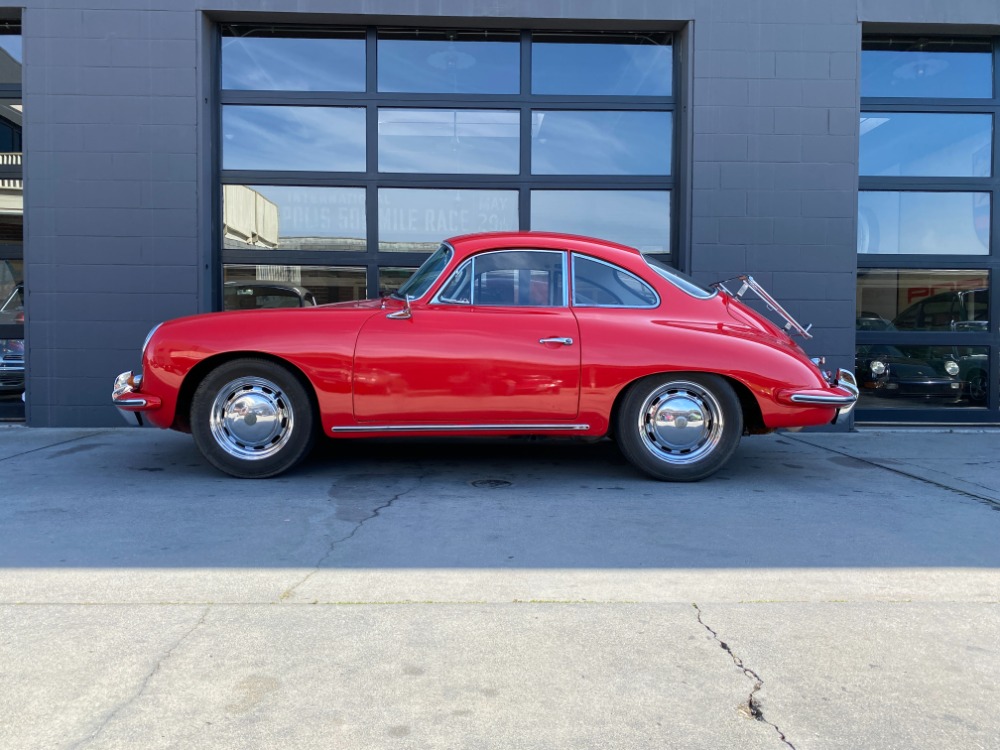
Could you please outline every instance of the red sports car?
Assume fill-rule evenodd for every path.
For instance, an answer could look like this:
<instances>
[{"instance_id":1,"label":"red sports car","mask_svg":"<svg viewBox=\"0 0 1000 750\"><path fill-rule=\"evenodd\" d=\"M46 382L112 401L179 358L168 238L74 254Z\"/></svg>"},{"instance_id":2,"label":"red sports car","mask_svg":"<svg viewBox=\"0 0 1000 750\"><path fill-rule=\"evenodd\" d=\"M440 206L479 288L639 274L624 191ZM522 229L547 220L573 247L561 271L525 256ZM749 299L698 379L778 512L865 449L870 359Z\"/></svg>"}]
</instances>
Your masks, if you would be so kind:
<instances>
[{"instance_id":1,"label":"red sports car","mask_svg":"<svg viewBox=\"0 0 1000 750\"><path fill-rule=\"evenodd\" d=\"M123 372L114 383L113 402L131 422L191 432L200 451L218 469L238 477L271 477L292 468L307 455L318 433L333 438L388 436L614 436L627 459L658 480L696 481L718 470L734 452L742 435L830 423L852 409L858 394L853 374L841 369L836 375L820 370L823 359L810 360L786 331L810 335L749 276L740 277L735 295L723 286L705 287L629 247L595 239L551 233L519 232L469 235L446 240L398 291L381 299L300 308L212 313L171 320L154 327L143 346L141 373ZM739 300L750 288L788 322L784 330Z\"/></svg>"}]
</instances>

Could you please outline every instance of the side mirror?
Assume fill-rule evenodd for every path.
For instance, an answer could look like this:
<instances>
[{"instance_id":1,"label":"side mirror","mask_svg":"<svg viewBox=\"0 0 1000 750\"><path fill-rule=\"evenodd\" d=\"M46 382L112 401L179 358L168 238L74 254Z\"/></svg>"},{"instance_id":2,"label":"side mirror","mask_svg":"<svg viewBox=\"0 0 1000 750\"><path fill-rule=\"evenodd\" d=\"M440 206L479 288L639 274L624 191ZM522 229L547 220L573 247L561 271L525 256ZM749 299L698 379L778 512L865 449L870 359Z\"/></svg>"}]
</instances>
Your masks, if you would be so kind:
<instances>
[{"instance_id":1,"label":"side mirror","mask_svg":"<svg viewBox=\"0 0 1000 750\"><path fill-rule=\"evenodd\" d=\"M412 318L412 311L410 305L410 295L406 295L404 298L404 307L400 310L387 314L386 318L397 320L407 320Z\"/></svg>"}]
</instances>

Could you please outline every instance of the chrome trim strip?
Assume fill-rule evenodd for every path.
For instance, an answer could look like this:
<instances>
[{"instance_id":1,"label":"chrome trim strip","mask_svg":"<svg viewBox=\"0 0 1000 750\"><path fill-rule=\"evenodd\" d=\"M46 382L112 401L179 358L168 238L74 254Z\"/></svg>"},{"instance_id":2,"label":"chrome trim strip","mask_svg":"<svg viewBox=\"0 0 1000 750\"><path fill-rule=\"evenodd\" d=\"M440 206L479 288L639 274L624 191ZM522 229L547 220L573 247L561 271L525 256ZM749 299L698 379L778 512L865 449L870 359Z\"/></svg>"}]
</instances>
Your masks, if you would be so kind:
<instances>
[{"instance_id":1,"label":"chrome trim strip","mask_svg":"<svg viewBox=\"0 0 1000 750\"><path fill-rule=\"evenodd\" d=\"M349 433L366 432L462 432L473 431L477 432L496 431L566 431L573 432L590 430L590 425L586 424L486 424L476 425L442 424L436 425L432 424L400 425L385 425L332 427L331 432Z\"/></svg>"},{"instance_id":2,"label":"chrome trim strip","mask_svg":"<svg viewBox=\"0 0 1000 750\"><path fill-rule=\"evenodd\" d=\"M121 399L113 401L113 405L117 407L135 407L146 406L148 402L145 398L133 398L131 399Z\"/></svg>"},{"instance_id":3,"label":"chrome trim strip","mask_svg":"<svg viewBox=\"0 0 1000 750\"><path fill-rule=\"evenodd\" d=\"M805 395L791 395L791 401L795 403L823 405L844 406L854 404L856 400L856 396L843 396Z\"/></svg>"}]
</instances>

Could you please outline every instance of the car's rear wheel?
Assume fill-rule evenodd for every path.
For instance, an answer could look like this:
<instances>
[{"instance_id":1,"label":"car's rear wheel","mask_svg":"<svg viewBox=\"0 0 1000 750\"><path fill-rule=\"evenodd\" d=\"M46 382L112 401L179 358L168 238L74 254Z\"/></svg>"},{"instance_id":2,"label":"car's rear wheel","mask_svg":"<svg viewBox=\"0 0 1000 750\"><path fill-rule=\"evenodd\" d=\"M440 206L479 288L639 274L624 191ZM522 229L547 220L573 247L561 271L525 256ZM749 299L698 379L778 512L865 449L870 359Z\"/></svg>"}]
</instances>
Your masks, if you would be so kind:
<instances>
[{"instance_id":1,"label":"car's rear wheel","mask_svg":"<svg viewBox=\"0 0 1000 750\"><path fill-rule=\"evenodd\" d=\"M207 460L217 468L233 476L243 478L263 478L277 475L295 466L308 454L314 442L316 421L313 407L305 387L294 374L281 365L263 359L245 358L224 363L210 372L199 385L193 397L191 411L191 429L196 445Z\"/></svg>"},{"instance_id":2,"label":"car's rear wheel","mask_svg":"<svg viewBox=\"0 0 1000 750\"><path fill-rule=\"evenodd\" d=\"M711 475L726 463L738 445L743 429L743 416L739 399L732 387L725 379L717 375L697 373L676 373L645 378L634 384L626 394L618 414L616 436L622 452L631 463L655 478L670 481L695 481Z\"/></svg>"}]
</instances>

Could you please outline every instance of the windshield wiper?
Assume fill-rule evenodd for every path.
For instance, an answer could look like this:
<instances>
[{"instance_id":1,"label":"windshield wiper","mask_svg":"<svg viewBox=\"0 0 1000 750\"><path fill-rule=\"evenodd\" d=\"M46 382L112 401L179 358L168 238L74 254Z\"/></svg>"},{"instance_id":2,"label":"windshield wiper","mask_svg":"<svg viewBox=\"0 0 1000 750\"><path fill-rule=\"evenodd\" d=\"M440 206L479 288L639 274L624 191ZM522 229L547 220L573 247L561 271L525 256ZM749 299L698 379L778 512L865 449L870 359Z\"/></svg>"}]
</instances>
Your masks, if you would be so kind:
<instances>
[{"instance_id":1,"label":"windshield wiper","mask_svg":"<svg viewBox=\"0 0 1000 750\"><path fill-rule=\"evenodd\" d=\"M808 340L812 338L810 331L812 324L803 326L794 319L764 288L749 275L742 275L714 283L711 286L722 290L736 299L741 299L748 289L752 291L765 303L768 308L776 313L786 321L785 330L797 333ZM740 288L735 294L723 285L732 281L739 281L743 283Z\"/></svg>"}]
</instances>

